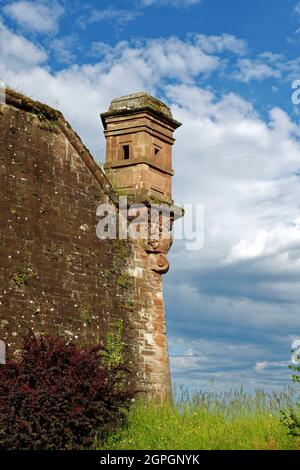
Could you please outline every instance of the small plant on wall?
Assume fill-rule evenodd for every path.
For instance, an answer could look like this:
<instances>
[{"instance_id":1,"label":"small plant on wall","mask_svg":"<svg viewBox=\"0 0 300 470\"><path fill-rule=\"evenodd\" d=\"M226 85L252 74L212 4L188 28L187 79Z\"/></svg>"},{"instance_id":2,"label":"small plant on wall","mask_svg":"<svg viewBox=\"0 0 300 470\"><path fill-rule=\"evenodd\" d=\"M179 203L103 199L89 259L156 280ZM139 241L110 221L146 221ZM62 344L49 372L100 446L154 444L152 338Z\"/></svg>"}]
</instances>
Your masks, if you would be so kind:
<instances>
[{"instance_id":1,"label":"small plant on wall","mask_svg":"<svg viewBox=\"0 0 300 470\"><path fill-rule=\"evenodd\" d=\"M30 266L30 267L25 268L21 271L17 273L14 273L11 277L11 279L14 285L19 288L24 288L28 283L29 279L36 276L36 272L34 268Z\"/></svg>"},{"instance_id":2,"label":"small plant on wall","mask_svg":"<svg viewBox=\"0 0 300 470\"><path fill-rule=\"evenodd\" d=\"M110 328L107 335L106 345L104 350L100 352L101 357L109 369L113 368L118 367L123 365L124 361L124 348L125 344L123 341L123 320L120 319L115 322L110 324Z\"/></svg>"}]
</instances>

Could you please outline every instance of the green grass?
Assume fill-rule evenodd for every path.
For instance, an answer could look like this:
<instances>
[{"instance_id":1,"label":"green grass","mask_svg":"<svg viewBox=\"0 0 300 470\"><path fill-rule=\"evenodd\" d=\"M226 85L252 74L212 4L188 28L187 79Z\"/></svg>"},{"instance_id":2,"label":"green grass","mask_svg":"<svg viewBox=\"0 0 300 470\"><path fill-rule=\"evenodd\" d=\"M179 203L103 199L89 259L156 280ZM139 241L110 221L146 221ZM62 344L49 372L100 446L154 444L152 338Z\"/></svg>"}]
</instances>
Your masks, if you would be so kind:
<instances>
[{"instance_id":1,"label":"green grass","mask_svg":"<svg viewBox=\"0 0 300 470\"><path fill-rule=\"evenodd\" d=\"M285 392L268 395L258 390L254 396L246 394L242 389L240 391L220 394L210 393L200 393L189 397L184 394L176 405L139 401L134 404L128 416L128 426L118 433L110 437L104 446L99 447L106 450L116 449L121 450L213 450L266 449L271 450L300 449L300 441L288 435L287 430L280 420L279 410L291 403L294 398L292 388Z\"/></svg>"}]
</instances>

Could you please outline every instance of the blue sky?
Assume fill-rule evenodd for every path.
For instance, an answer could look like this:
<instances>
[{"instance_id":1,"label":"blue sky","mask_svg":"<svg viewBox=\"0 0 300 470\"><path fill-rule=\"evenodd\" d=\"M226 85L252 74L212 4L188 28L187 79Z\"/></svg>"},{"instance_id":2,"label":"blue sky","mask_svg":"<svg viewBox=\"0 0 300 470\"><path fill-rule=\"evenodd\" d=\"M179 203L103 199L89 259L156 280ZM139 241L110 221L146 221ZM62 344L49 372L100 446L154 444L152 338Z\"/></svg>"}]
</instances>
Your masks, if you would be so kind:
<instances>
[{"instance_id":1,"label":"blue sky","mask_svg":"<svg viewBox=\"0 0 300 470\"><path fill-rule=\"evenodd\" d=\"M21 91L60 109L79 133L98 161L103 161L105 145L99 116L116 96L145 90L166 101L171 106L174 116L184 124L176 133L177 140L174 149L174 197L180 203L199 203L205 205L205 245L200 252L187 252L182 242L176 241L170 254L171 270L164 279L173 382L197 389L211 389L222 390L243 385L250 391L259 386L271 391L291 382L287 368L292 340L300 338L300 217L299 213L300 189L300 108L292 103L292 82L300 77L300 3L295 0L180 0L67 1L59 0L1 1L0 13L0 78Z\"/></svg>"}]
</instances>

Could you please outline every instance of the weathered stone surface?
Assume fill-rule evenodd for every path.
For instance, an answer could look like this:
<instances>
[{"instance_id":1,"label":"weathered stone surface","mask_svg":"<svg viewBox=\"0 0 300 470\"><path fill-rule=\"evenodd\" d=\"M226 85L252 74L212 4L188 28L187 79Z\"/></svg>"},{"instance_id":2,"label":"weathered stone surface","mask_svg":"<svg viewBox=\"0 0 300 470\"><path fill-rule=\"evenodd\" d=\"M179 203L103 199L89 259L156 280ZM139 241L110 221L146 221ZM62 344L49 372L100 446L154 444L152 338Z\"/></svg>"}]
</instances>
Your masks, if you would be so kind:
<instances>
[{"instance_id":1,"label":"weathered stone surface","mask_svg":"<svg viewBox=\"0 0 300 470\"><path fill-rule=\"evenodd\" d=\"M174 120L170 110L165 104L145 93L140 93L123 97L113 100L108 112L101 115L107 144L105 168L107 176L119 193L129 195L131 203L147 202L139 215L144 219L146 214L148 237L134 240L133 257L131 272L143 274L135 276L134 285L134 304L138 314L135 320L135 328L139 331L136 355L140 362L139 370L141 371L140 382L163 397L171 398L171 385L161 276L169 270L167 254L172 244L172 225L175 218L182 215L172 207L172 146L174 142L173 132L181 124ZM154 201L157 207L156 216L154 215L153 206Z\"/></svg>"},{"instance_id":2,"label":"weathered stone surface","mask_svg":"<svg viewBox=\"0 0 300 470\"><path fill-rule=\"evenodd\" d=\"M108 112L101 115L106 139L106 155L105 170L113 185L122 193L144 196L159 200L168 204L172 204L172 178L173 174L172 163L172 146L174 142L173 134L175 129L181 125L173 119L170 109L160 101L145 93L140 93L119 98L113 101Z\"/></svg>"},{"instance_id":3,"label":"weathered stone surface","mask_svg":"<svg viewBox=\"0 0 300 470\"><path fill-rule=\"evenodd\" d=\"M173 124L175 129L181 125L181 124L173 118L170 108L166 104L154 97L145 92L141 92L123 96L118 98L117 98L112 101L110 106L108 112L102 114L103 118L110 116L114 114L130 114L146 110L150 112L154 113L158 115L160 119L167 119ZM105 126L105 119L103 119L104 124Z\"/></svg>"},{"instance_id":4,"label":"weathered stone surface","mask_svg":"<svg viewBox=\"0 0 300 470\"><path fill-rule=\"evenodd\" d=\"M96 208L102 202L118 205L118 196L113 186L61 114L53 109L9 90L6 104L0 105L0 238L0 339L6 341L9 357L21 348L21 336L29 329L38 334L55 334L63 336L66 340L86 344L104 343L112 323L122 319L124 326L126 365L131 371L128 381L148 393L157 394L163 398L171 398L171 388L161 274L169 268L166 256L172 242L171 232L164 240L149 239L147 246L139 240L99 240L96 235ZM163 200L171 204L171 146L174 141L172 135L177 125L164 104L145 94L114 101L107 117L107 168L116 163L120 180L132 185L131 202L154 198L156 185L163 193ZM131 167L118 160L118 146L129 139L132 143L134 160L140 166L136 175L126 172ZM153 164L153 148L160 148L160 158ZM131 112L138 116L132 127ZM118 113L126 101L125 111ZM138 175L140 186L133 179ZM120 134L120 126L125 129Z\"/></svg>"},{"instance_id":5,"label":"weathered stone surface","mask_svg":"<svg viewBox=\"0 0 300 470\"><path fill-rule=\"evenodd\" d=\"M0 238L0 338L7 342L9 355L19 348L22 335L29 329L39 333L50 333L62 335L68 340L91 344L101 340L105 342L110 324L120 318L124 321L125 335L129 332L127 302L128 292L117 282L126 270L132 254L131 244L117 241L100 241L96 236L96 209L100 202L114 201L116 196L110 184L78 137L60 114L11 91L7 95L7 104L1 106L0 113ZM134 363L130 348L131 334L127 342L128 363Z\"/></svg>"}]
</instances>

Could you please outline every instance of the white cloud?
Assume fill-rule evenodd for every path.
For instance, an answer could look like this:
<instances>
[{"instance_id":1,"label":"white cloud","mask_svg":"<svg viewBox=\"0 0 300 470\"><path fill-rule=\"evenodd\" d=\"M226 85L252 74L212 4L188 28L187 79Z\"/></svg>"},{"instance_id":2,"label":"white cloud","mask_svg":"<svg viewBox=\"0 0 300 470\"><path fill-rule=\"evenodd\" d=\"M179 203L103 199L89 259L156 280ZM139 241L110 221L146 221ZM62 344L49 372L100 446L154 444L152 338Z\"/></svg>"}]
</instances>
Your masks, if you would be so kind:
<instances>
[{"instance_id":1,"label":"white cloud","mask_svg":"<svg viewBox=\"0 0 300 470\"><path fill-rule=\"evenodd\" d=\"M30 31L41 33L45 33L56 32L58 27L58 23L64 11L63 7L56 0L46 1L42 0L32 1L23 0L10 3L5 6L3 10L4 13L19 24L23 28Z\"/></svg>"},{"instance_id":2,"label":"white cloud","mask_svg":"<svg viewBox=\"0 0 300 470\"><path fill-rule=\"evenodd\" d=\"M198 368L201 363L207 363L208 361L208 357L202 356L197 356L185 355L183 356L171 356L170 360L171 362L171 367L177 370L191 370L197 368Z\"/></svg>"},{"instance_id":3,"label":"white cloud","mask_svg":"<svg viewBox=\"0 0 300 470\"><path fill-rule=\"evenodd\" d=\"M239 70L233 75L235 79L241 80L247 83L253 80L263 80L269 78L281 78L281 71L262 61L263 60L240 59L237 64Z\"/></svg>"},{"instance_id":4,"label":"white cloud","mask_svg":"<svg viewBox=\"0 0 300 470\"><path fill-rule=\"evenodd\" d=\"M52 53L57 61L58 62L64 64L69 64L74 63L76 59L76 55L74 51L74 47L77 41L75 36L69 36L65 37L59 37L51 38L51 41L49 45L49 48Z\"/></svg>"},{"instance_id":5,"label":"white cloud","mask_svg":"<svg viewBox=\"0 0 300 470\"><path fill-rule=\"evenodd\" d=\"M197 41L183 41L175 37L170 37L143 41L142 40L131 43L124 41L120 42L113 48L101 43L94 43L93 48L93 55L99 54L99 59L101 56L101 68L108 71L112 79L115 78L117 69L122 76L125 68L128 79L133 76L142 80L145 87L149 89L160 84L162 79L172 80L173 79L186 82L191 82L195 78L201 74L207 74L218 68L220 62L218 57L205 53L197 43Z\"/></svg>"},{"instance_id":6,"label":"white cloud","mask_svg":"<svg viewBox=\"0 0 300 470\"><path fill-rule=\"evenodd\" d=\"M266 79L277 79L292 81L299 77L300 69L300 60L299 58L287 60L285 57L280 54L275 54L269 51L265 51L254 58L245 58L239 59L235 65L236 69L232 75L233 78L247 83L253 80L262 81Z\"/></svg>"},{"instance_id":7,"label":"white cloud","mask_svg":"<svg viewBox=\"0 0 300 470\"><path fill-rule=\"evenodd\" d=\"M255 366L255 370L260 373L261 372L262 372L269 368L283 368L283 367L287 368L288 364L288 362L284 362L282 361L274 362L265 361L261 362L257 362Z\"/></svg>"},{"instance_id":8,"label":"white cloud","mask_svg":"<svg viewBox=\"0 0 300 470\"><path fill-rule=\"evenodd\" d=\"M152 6L165 6L184 7L188 7L193 6L200 3L203 0L140 0L139 2L141 6L147 7Z\"/></svg>"},{"instance_id":9,"label":"white cloud","mask_svg":"<svg viewBox=\"0 0 300 470\"><path fill-rule=\"evenodd\" d=\"M133 10L117 9L113 7L109 7L100 10L94 9L90 10L87 14L83 15L78 18L77 22L81 27L86 28L89 24L101 22L115 23L119 28L123 27L128 23L134 20L141 15L141 11Z\"/></svg>"},{"instance_id":10,"label":"white cloud","mask_svg":"<svg viewBox=\"0 0 300 470\"><path fill-rule=\"evenodd\" d=\"M228 342L222 338L212 339L204 330L201 338L189 340L183 337L172 337L170 344L170 362L175 389L183 385L187 389L203 392L222 392L243 387L244 391L252 392L256 389L261 388L268 392L278 390L283 384L289 380L288 361L280 361L274 353L269 351L269 346L255 343L245 339L239 342ZM190 356L184 353L186 346L193 352ZM173 354L173 351L179 351L179 354ZM271 360L263 360L267 356Z\"/></svg>"},{"instance_id":11,"label":"white cloud","mask_svg":"<svg viewBox=\"0 0 300 470\"><path fill-rule=\"evenodd\" d=\"M219 262L226 245L230 248L243 237L243 233L254 234L257 227L272 228L281 220L285 223L290 223L298 216L295 196L298 192L298 179L295 175L299 167L300 147L294 136L297 130L286 114L277 110L272 111L269 122L265 122L255 111L250 103L233 94L228 94L218 101L213 94L196 87L179 85L167 87L168 96L173 105L174 114L184 125L177 133L177 143L175 147L175 160L180 172L180 178L175 178L175 199L184 202L190 200L188 189L191 185L200 189L194 194L193 201L205 204L207 234L204 251L201 255L201 263L205 262L206 256L211 264L210 252L215 252ZM186 173L185 168L193 168L193 172ZM291 186L295 192L292 197L290 190ZM184 153L185 160L180 159Z\"/></svg>"},{"instance_id":12,"label":"white cloud","mask_svg":"<svg viewBox=\"0 0 300 470\"><path fill-rule=\"evenodd\" d=\"M0 55L1 57L0 62L1 66L0 69L3 74L6 69L14 73L18 74L30 70L32 73L32 68L46 61L47 55L45 51L23 37L12 32L4 25L0 18Z\"/></svg>"},{"instance_id":13,"label":"white cloud","mask_svg":"<svg viewBox=\"0 0 300 470\"><path fill-rule=\"evenodd\" d=\"M266 357L273 362L289 357L290 341L289 335L299 336L300 326L299 308L300 296L299 227L295 222L299 215L300 188L298 175L300 164L299 126L281 109L275 108L270 111L268 118L263 118L249 102L230 92L219 99L214 93L195 86L169 85L166 90L174 114L184 125L176 133L176 144L174 148L174 179L175 201L203 203L205 207L205 248L199 253L187 253L180 242L176 242L170 254L171 273L167 288L167 306L169 331L174 335L179 333L186 338L220 336L230 344L242 345L250 341L254 344L248 359L242 358L239 366L230 360L230 352L223 348L224 361L228 361L228 372L223 373L221 365L216 367L220 386L234 386L242 383L250 389L260 384L253 370L256 362L264 362ZM264 386L277 387L283 382L289 383L288 371L281 374L268 368L259 379ZM267 250L268 256L240 260L242 244L244 258L256 245L256 237L261 230L266 234L260 252ZM192 373L195 385L209 387L209 373L203 374L203 366ZM175 366L174 371L177 382L190 381ZM278 339L274 339L275 332L281 339L287 337L284 345L277 350ZM265 350L257 357L253 352L259 349L259 344L265 344ZM223 262L231 256L236 258L228 265ZM211 354L208 361L213 371Z\"/></svg>"},{"instance_id":14,"label":"white cloud","mask_svg":"<svg viewBox=\"0 0 300 470\"><path fill-rule=\"evenodd\" d=\"M264 371L268 366L269 363L266 361L262 362L257 362L255 366L255 370L258 372Z\"/></svg>"},{"instance_id":15,"label":"white cloud","mask_svg":"<svg viewBox=\"0 0 300 470\"><path fill-rule=\"evenodd\" d=\"M188 275L187 270L181 270L178 274L178 283L174 274L167 287L167 313L172 373L175 384L198 390L227 390L243 386L248 392L260 387L270 391L290 383L290 376L287 366L290 359L290 346L300 329L298 305L272 303L233 298L224 292L223 298L215 293L208 295L199 293L205 274L201 277L198 288L191 288L187 281ZM214 283L222 282L215 271ZM256 367L257 363L264 363L260 368L258 377ZM234 282L240 282L238 272ZM288 331L294 331L293 337L289 337ZM248 289L255 289L255 285L250 285ZM177 266L171 264L171 270ZM219 287L224 288L225 283ZM197 272L193 275L196 279Z\"/></svg>"},{"instance_id":16,"label":"white cloud","mask_svg":"<svg viewBox=\"0 0 300 470\"><path fill-rule=\"evenodd\" d=\"M233 246L227 260L229 263L253 259L261 257L267 257L280 255L281 259L284 254L286 258L286 263L288 263L289 259L298 264L298 268L300 268L300 218L297 218L293 224L286 226L281 223L279 223L277 227L269 231L260 229L254 239L245 239L240 241L237 245Z\"/></svg>"},{"instance_id":17,"label":"white cloud","mask_svg":"<svg viewBox=\"0 0 300 470\"><path fill-rule=\"evenodd\" d=\"M239 39L232 35L228 34L206 36L208 35L199 34L197 36L197 40L202 49L207 53L220 53L226 51L230 51L236 54L240 54L242 55L246 53L247 49L247 44L245 40Z\"/></svg>"},{"instance_id":18,"label":"white cloud","mask_svg":"<svg viewBox=\"0 0 300 470\"><path fill-rule=\"evenodd\" d=\"M92 65L88 64L81 66L75 65L53 74L47 67L33 67L46 60L46 54L21 36L16 35L3 26L3 30L1 45L5 54L0 57L0 64L4 80L26 93L40 100L53 104L58 102L61 109L83 137L98 157L99 153L99 112L107 108L111 99L119 95L146 89L154 93L168 80L192 82L200 74L208 74L219 66L219 59L215 56L204 53L196 42L190 41L182 41L175 37L145 41L137 41L132 43L120 42L114 48L100 44L101 54L98 62ZM30 72L22 73L22 60L26 60L31 68ZM24 46L30 49L30 53L25 55ZM16 46L12 52L12 45Z\"/></svg>"}]
</instances>

